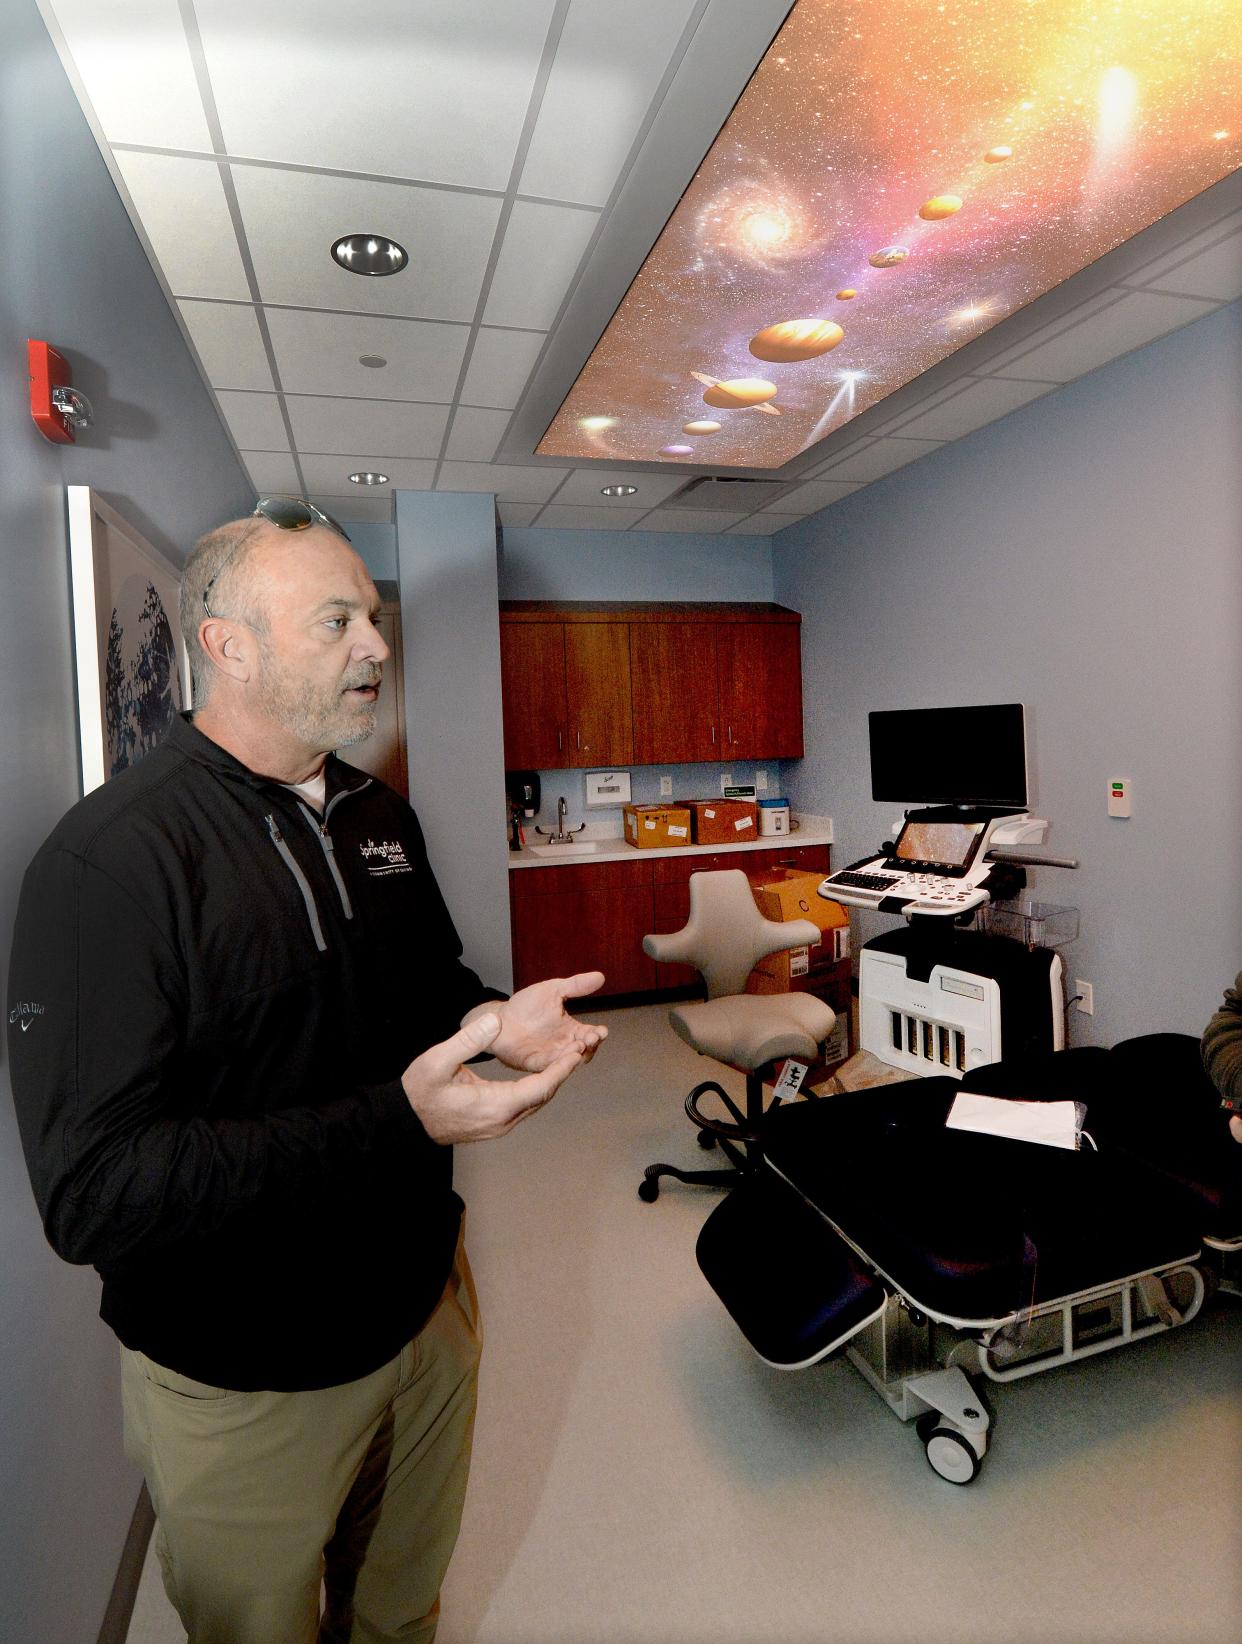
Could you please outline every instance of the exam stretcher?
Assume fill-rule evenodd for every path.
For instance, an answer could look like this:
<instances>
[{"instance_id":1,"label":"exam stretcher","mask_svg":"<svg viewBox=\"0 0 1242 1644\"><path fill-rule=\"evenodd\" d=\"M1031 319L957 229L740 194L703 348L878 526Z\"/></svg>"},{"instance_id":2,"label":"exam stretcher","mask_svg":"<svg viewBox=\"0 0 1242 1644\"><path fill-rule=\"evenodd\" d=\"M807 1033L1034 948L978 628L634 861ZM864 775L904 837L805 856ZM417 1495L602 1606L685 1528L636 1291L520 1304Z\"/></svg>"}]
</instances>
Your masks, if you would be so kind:
<instances>
[{"instance_id":1,"label":"exam stretcher","mask_svg":"<svg viewBox=\"0 0 1242 1644\"><path fill-rule=\"evenodd\" d=\"M1231 1138L1191 1037L1152 1034L1114 1047L1070 1050L976 1069L963 1080L935 1077L772 1107L763 1120L756 1150L762 1160L714 1210L700 1232L697 1253L701 1269L756 1352L773 1366L798 1370L842 1351L902 1420L914 1420L933 1469L954 1484L972 1481L987 1450L990 1416L980 1389L1126 1345L1192 1321L1242 1240L1242 1149ZM949 1108L962 1087L1005 1098L1082 1100L1093 1148L1074 1151L945 1128Z\"/></svg>"}]
</instances>

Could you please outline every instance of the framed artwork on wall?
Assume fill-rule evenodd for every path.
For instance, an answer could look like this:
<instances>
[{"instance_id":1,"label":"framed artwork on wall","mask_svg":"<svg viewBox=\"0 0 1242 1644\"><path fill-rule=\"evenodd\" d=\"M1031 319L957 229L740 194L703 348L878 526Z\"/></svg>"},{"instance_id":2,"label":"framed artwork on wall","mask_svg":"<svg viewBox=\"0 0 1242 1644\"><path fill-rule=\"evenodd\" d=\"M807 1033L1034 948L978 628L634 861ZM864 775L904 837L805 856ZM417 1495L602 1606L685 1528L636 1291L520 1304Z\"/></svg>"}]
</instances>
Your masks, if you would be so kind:
<instances>
[{"instance_id":1,"label":"framed artwork on wall","mask_svg":"<svg viewBox=\"0 0 1242 1644\"><path fill-rule=\"evenodd\" d=\"M178 611L179 570L127 521L87 486L68 486L67 491L82 788L85 794L140 759L163 739L177 714L190 700L188 662L179 634Z\"/></svg>"}]
</instances>

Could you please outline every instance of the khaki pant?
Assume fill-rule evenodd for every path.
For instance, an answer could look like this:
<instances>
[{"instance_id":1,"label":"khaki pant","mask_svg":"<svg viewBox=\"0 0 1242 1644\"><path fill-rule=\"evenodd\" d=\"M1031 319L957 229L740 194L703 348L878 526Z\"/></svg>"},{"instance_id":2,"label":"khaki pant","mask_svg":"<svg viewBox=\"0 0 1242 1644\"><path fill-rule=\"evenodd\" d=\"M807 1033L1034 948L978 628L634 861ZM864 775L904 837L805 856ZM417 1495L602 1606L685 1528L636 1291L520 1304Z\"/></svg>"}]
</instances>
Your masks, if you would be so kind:
<instances>
[{"instance_id":1,"label":"khaki pant","mask_svg":"<svg viewBox=\"0 0 1242 1644\"><path fill-rule=\"evenodd\" d=\"M121 1348L126 1451L144 1472L157 1516L156 1545L165 1588L193 1644L373 1644L394 1639L429 1644L436 1631L439 1588L456 1540L468 1474L480 1343L477 1304L465 1252L461 1246L443 1297L424 1329L393 1361L367 1377L341 1386L293 1393L229 1391L193 1381ZM326 1591L326 1610L320 1615L321 1578Z\"/></svg>"}]
</instances>

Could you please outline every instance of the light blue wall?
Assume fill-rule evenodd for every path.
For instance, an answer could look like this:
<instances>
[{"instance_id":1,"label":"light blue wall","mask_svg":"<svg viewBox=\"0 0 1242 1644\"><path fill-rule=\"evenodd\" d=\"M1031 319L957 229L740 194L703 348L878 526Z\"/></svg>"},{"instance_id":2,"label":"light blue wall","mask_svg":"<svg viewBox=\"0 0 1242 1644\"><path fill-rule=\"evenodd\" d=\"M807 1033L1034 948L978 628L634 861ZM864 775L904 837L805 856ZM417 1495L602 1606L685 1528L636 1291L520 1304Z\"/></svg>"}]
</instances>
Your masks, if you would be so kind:
<instances>
[{"instance_id":1,"label":"light blue wall","mask_svg":"<svg viewBox=\"0 0 1242 1644\"><path fill-rule=\"evenodd\" d=\"M500 690L497 548L493 497L489 494L398 492L397 527L411 801L425 831L431 862L463 943L465 959L489 984L508 990L512 980Z\"/></svg>"},{"instance_id":2,"label":"light blue wall","mask_svg":"<svg viewBox=\"0 0 1242 1644\"><path fill-rule=\"evenodd\" d=\"M1097 1014L1069 1017L1078 1042L1107 1042L1157 1028L1199 1033L1242 961L1242 513L1238 433L1242 408L1242 306L1235 303L870 486L774 540L775 598L802 610L808 756L788 781L795 804L834 814L840 863L874 849L897 812L871 802L865 725L868 710L1019 699L1028 705L1033 810L1053 822L1048 848L1082 858L1078 873L1039 871L1034 885L1041 898L1081 908L1081 937L1066 953L1068 975L1093 982ZM1123 821L1106 815L1105 786L1114 775L1133 779L1134 815ZM893 921L872 915L865 934Z\"/></svg>"},{"instance_id":3,"label":"light blue wall","mask_svg":"<svg viewBox=\"0 0 1242 1644\"><path fill-rule=\"evenodd\" d=\"M90 484L168 553L177 558L201 531L252 506L252 495L105 169L33 5L23 1L0 8L0 351L6 364L0 386L0 583L6 620L0 651L0 762L6 781L0 816L0 966L6 971L20 873L54 822L79 796L64 493L66 483ZM43 1240L18 1143L6 1070L0 1083L0 1635L32 1644L94 1640L102 1620L140 1481L122 1456L116 1343L97 1317L98 1282L93 1272L62 1265ZM98 422L72 446L48 444L30 422L24 362L27 336L50 341L72 362L76 384L92 399Z\"/></svg>"},{"instance_id":4,"label":"light blue wall","mask_svg":"<svg viewBox=\"0 0 1242 1644\"><path fill-rule=\"evenodd\" d=\"M769 538L630 531L622 532L508 528L502 534L500 588L503 599L770 601L774 598Z\"/></svg>"},{"instance_id":5,"label":"light blue wall","mask_svg":"<svg viewBox=\"0 0 1242 1644\"><path fill-rule=\"evenodd\" d=\"M395 581L398 575L396 533L394 525L376 522L354 522L342 521L352 544L363 560L373 580Z\"/></svg>"}]
</instances>

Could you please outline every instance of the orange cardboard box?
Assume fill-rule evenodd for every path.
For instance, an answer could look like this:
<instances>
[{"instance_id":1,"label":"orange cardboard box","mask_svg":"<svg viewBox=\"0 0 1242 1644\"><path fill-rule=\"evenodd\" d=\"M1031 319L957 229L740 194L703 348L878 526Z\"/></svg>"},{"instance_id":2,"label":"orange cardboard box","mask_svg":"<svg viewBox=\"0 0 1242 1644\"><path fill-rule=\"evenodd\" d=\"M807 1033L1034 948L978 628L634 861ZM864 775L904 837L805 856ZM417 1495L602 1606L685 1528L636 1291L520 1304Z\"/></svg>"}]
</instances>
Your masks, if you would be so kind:
<instances>
[{"instance_id":1,"label":"orange cardboard box","mask_svg":"<svg viewBox=\"0 0 1242 1644\"><path fill-rule=\"evenodd\" d=\"M733 844L753 841L758 833L757 804L749 801L719 799L683 801L691 813L693 842L697 844Z\"/></svg>"},{"instance_id":2,"label":"orange cardboard box","mask_svg":"<svg viewBox=\"0 0 1242 1644\"><path fill-rule=\"evenodd\" d=\"M691 813L687 807L631 804L623 808L624 836L629 844L639 848L688 846L691 842Z\"/></svg>"},{"instance_id":3,"label":"orange cardboard box","mask_svg":"<svg viewBox=\"0 0 1242 1644\"><path fill-rule=\"evenodd\" d=\"M748 980L747 992L785 992L800 978L812 976L850 957L850 930L848 912L842 905L819 896L818 887L824 875L781 868L751 884L757 906L768 919L780 921L807 920L819 926L821 937L815 945L775 953L760 961ZM766 977L774 986L757 986L759 977Z\"/></svg>"}]
</instances>

